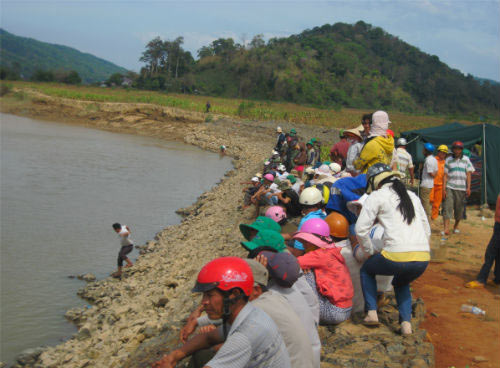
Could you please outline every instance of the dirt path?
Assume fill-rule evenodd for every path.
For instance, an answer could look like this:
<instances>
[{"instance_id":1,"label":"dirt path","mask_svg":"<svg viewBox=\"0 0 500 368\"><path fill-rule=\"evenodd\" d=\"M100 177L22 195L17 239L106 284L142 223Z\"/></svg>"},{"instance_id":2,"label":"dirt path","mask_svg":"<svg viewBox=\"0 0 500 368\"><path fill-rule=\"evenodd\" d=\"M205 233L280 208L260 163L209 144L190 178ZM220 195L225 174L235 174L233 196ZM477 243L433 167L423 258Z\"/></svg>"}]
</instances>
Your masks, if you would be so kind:
<instances>
[{"instance_id":1,"label":"dirt path","mask_svg":"<svg viewBox=\"0 0 500 368\"><path fill-rule=\"evenodd\" d=\"M475 278L482 264L484 252L493 232L493 218L482 219L478 210L468 210L468 219L460 227L461 233L449 237L444 249L438 250L437 255L445 263L431 263L424 275L413 284L414 296L422 297L425 301L427 313L422 327L427 330L435 348L436 367L455 367L459 368L470 367L500 367L500 287L488 287L484 289L466 289L464 283ZM462 304L473 304L486 311L486 318L459 312ZM433 226L432 246L435 250L440 243L439 227ZM487 358L485 362L475 362L474 359L480 357Z\"/></svg>"}]
</instances>

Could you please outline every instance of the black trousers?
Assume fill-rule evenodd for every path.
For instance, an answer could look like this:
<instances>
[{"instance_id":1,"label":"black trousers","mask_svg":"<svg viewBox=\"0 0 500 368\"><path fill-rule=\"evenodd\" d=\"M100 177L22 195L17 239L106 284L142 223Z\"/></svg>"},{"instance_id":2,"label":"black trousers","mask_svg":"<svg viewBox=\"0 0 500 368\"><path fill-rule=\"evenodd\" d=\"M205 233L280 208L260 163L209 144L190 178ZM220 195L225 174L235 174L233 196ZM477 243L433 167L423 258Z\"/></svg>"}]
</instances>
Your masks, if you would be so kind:
<instances>
[{"instance_id":1,"label":"black trousers","mask_svg":"<svg viewBox=\"0 0 500 368\"><path fill-rule=\"evenodd\" d=\"M495 262L494 273L494 283L500 284L500 222L495 222L493 234L491 239L487 247L485 254L485 259L480 271L477 277L477 281L485 284L487 282L490 271Z\"/></svg>"},{"instance_id":2,"label":"black trousers","mask_svg":"<svg viewBox=\"0 0 500 368\"><path fill-rule=\"evenodd\" d=\"M118 267L122 267L123 265L123 263L127 257L127 253L128 255L133 249L133 245L128 245L126 246L122 246L119 253L118 258Z\"/></svg>"}]
</instances>

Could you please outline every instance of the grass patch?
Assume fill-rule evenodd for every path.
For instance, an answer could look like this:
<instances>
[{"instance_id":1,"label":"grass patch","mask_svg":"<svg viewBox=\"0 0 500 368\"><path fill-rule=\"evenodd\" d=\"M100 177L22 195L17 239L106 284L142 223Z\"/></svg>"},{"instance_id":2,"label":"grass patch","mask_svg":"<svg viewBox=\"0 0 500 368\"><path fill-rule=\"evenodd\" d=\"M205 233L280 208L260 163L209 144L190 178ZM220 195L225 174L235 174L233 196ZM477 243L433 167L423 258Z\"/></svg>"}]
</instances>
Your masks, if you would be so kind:
<instances>
[{"instance_id":1,"label":"grass patch","mask_svg":"<svg viewBox=\"0 0 500 368\"><path fill-rule=\"evenodd\" d=\"M48 83L20 82L16 81L12 84L19 89L31 89L50 96L86 101L105 102L140 103L145 103L199 112L205 112L207 99L210 100L212 114L221 114L237 118L266 121L281 121L324 126L334 128L354 127L358 125L363 114L371 111L367 109L354 109L350 108L336 109L323 109L282 102L254 101L237 99L177 94L168 94L160 92L126 89L93 87L89 86L76 86ZM442 116L430 116L416 115L394 111L389 111L392 124L391 128L397 133L408 130L440 125L455 119ZM472 123L462 119L461 123Z\"/></svg>"},{"instance_id":2,"label":"grass patch","mask_svg":"<svg viewBox=\"0 0 500 368\"><path fill-rule=\"evenodd\" d=\"M4 82L0 83L0 97L4 97L2 96L6 95L11 92L12 88L12 84L8 83L2 83Z\"/></svg>"}]
</instances>

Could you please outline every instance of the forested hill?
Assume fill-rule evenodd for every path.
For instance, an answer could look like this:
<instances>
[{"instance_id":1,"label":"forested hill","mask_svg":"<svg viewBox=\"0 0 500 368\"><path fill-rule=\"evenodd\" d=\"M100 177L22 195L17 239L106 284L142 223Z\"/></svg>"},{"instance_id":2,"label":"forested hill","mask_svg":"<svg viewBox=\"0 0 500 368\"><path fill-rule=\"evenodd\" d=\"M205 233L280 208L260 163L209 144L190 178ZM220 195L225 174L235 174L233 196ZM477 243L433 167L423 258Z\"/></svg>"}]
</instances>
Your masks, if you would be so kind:
<instances>
[{"instance_id":1,"label":"forested hill","mask_svg":"<svg viewBox=\"0 0 500 368\"><path fill-rule=\"evenodd\" d=\"M142 59L146 64L138 84L150 89L148 84L157 79L153 87L161 89L162 84L173 85L169 79L178 79L184 89L196 90L208 95L288 101L319 106L340 106L373 109L384 108L412 112L493 115L498 116L500 112L500 86L477 80L471 75L466 76L442 63L438 57L427 54L379 28L360 21L354 25L340 23L318 27L286 38L274 38L266 42L258 35L245 48L230 39L219 39L198 51L199 60L190 62L187 58L177 78L170 71L174 69L166 63L164 69L151 67L150 48L154 43L149 44Z\"/></svg>"},{"instance_id":2,"label":"forested hill","mask_svg":"<svg viewBox=\"0 0 500 368\"><path fill-rule=\"evenodd\" d=\"M108 61L99 58L87 53L83 53L73 48L65 46L47 43L30 38L20 37L12 34L0 28L0 62L2 67L11 69L15 69L26 78L30 78L36 70L67 71L73 70L77 72L84 82L88 83L101 81L105 80L114 73L125 73L126 69L120 67Z\"/></svg>"}]
</instances>

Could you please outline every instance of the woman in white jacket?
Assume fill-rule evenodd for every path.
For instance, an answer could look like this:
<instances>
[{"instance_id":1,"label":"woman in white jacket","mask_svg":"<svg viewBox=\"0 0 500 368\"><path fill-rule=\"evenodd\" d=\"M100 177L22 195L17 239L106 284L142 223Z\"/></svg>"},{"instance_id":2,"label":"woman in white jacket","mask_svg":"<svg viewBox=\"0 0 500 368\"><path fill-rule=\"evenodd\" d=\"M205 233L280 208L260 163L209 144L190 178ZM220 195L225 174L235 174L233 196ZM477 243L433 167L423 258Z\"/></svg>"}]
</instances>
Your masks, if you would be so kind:
<instances>
[{"instance_id":1,"label":"woman in white jacket","mask_svg":"<svg viewBox=\"0 0 500 368\"><path fill-rule=\"evenodd\" d=\"M422 275L426 268L430 259L430 249L429 245L430 227L424 210L419 199L414 193L407 191L403 183L399 179L402 175L385 164L375 164L367 171L367 193L371 193L364 204L356 224L356 234L363 249L370 257L364 264L360 271L361 282L367 313L364 324L371 325L378 325L377 306L377 294L376 275L394 275L393 284L399 311L402 334L412 334L411 317L412 299L410 289L410 283ZM370 239L370 231L376 221L384 228L383 248L381 252L376 254Z\"/></svg>"}]
</instances>

